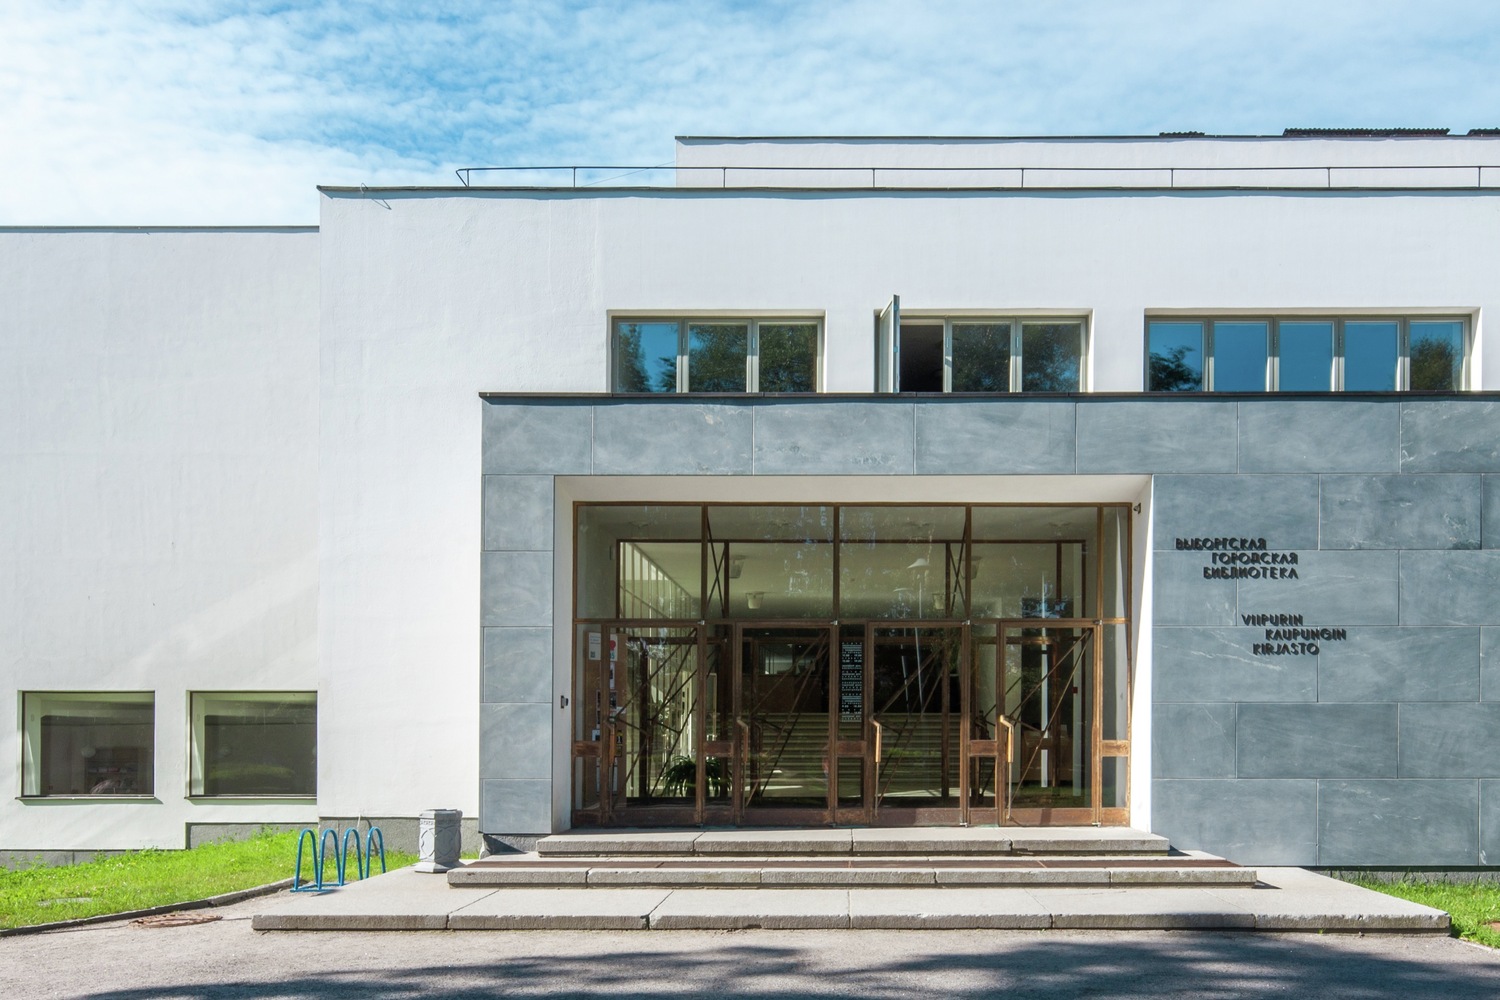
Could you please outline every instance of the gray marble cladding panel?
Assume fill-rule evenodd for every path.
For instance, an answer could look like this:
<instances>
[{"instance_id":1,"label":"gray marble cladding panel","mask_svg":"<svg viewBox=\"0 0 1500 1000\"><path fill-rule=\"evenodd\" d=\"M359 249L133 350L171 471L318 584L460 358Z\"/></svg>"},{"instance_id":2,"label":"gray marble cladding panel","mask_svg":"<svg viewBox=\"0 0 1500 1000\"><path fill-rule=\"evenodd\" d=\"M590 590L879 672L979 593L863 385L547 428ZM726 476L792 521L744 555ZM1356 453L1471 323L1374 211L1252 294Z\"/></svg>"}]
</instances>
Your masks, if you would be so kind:
<instances>
[{"instance_id":1,"label":"gray marble cladding panel","mask_svg":"<svg viewBox=\"0 0 1500 1000\"><path fill-rule=\"evenodd\" d=\"M1476 628L1442 627L1368 627L1348 629L1345 641L1321 641L1318 659L1319 700L1330 702L1475 702L1480 698L1480 630Z\"/></svg>"},{"instance_id":2,"label":"gray marble cladding panel","mask_svg":"<svg viewBox=\"0 0 1500 1000\"><path fill-rule=\"evenodd\" d=\"M1159 626L1193 625L1206 626L1227 626L1234 622L1236 588L1234 580L1204 579L1203 568L1208 562L1208 553L1163 551L1153 555L1153 623Z\"/></svg>"},{"instance_id":3,"label":"gray marble cladding panel","mask_svg":"<svg viewBox=\"0 0 1500 1000\"><path fill-rule=\"evenodd\" d=\"M485 401L483 413L483 473L499 475L545 474L551 475L588 474L592 467L593 406L578 403L506 402Z\"/></svg>"},{"instance_id":4,"label":"gray marble cladding panel","mask_svg":"<svg viewBox=\"0 0 1500 1000\"><path fill-rule=\"evenodd\" d=\"M1478 780L1409 779L1327 780L1318 782L1319 866L1465 866L1478 864Z\"/></svg>"},{"instance_id":5,"label":"gray marble cladding panel","mask_svg":"<svg viewBox=\"0 0 1500 1000\"><path fill-rule=\"evenodd\" d=\"M1480 846L1479 865L1500 865L1500 780L1480 781Z\"/></svg>"},{"instance_id":6,"label":"gray marble cladding panel","mask_svg":"<svg viewBox=\"0 0 1500 1000\"><path fill-rule=\"evenodd\" d=\"M1077 415L1077 471L1081 474L1127 473L1230 473L1238 471L1236 403L1226 401L1164 400L1078 402Z\"/></svg>"},{"instance_id":7,"label":"gray marble cladding panel","mask_svg":"<svg viewBox=\"0 0 1500 1000\"><path fill-rule=\"evenodd\" d=\"M1432 475L1364 476L1329 475L1322 477L1321 512L1321 548L1326 549L1479 549L1481 541L1482 479L1474 475Z\"/></svg>"},{"instance_id":8,"label":"gray marble cladding panel","mask_svg":"<svg viewBox=\"0 0 1500 1000\"><path fill-rule=\"evenodd\" d=\"M1500 702L1500 626L1481 628L1481 700L1485 701Z\"/></svg>"},{"instance_id":9,"label":"gray marble cladding panel","mask_svg":"<svg viewBox=\"0 0 1500 1000\"><path fill-rule=\"evenodd\" d=\"M481 797L479 819L480 832L492 834L551 834L551 782L547 780L528 780L481 780Z\"/></svg>"},{"instance_id":10,"label":"gray marble cladding panel","mask_svg":"<svg viewBox=\"0 0 1500 1000\"><path fill-rule=\"evenodd\" d=\"M1482 546L1486 548L1500 548L1500 475L1485 475L1483 482Z\"/></svg>"},{"instance_id":11,"label":"gray marble cladding panel","mask_svg":"<svg viewBox=\"0 0 1500 1000\"><path fill-rule=\"evenodd\" d=\"M523 552L485 552L481 558L481 624L485 626L551 626L553 581L553 552Z\"/></svg>"},{"instance_id":12,"label":"gray marble cladding panel","mask_svg":"<svg viewBox=\"0 0 1500 1000\"><path fill-rule=\"evenodd\" d=\"M1500 549L1483 550L1421 551L1400 552L1400 622L1409 625L1500 625Z\"/></svg>"},{"instance_id":13,"label":"gray marble cladding panel","mask_svg":"<svg viewBox=\"0 0 1500 1000\"><path fill-rule=\"evenodd\" d=\"M1176 538L1265 538L1269 549L1317 549L1319 542L1319 481L1315 475L1158 475L1153 480L1152 509L1155 548L1163 550L1174 548ZM1200 554L1204 563L1210 559L1209 552Z\"/></svg>"},{"instance_id":14,"label":"gray marble cladding panel","mask_svg":"<svg viewBox=\"0 0 1500 1000\"><path fill-rule=\"evenodd\" d=\"M754 472L759 475L836 475L841 474L910 475L914 468L914 414L911 402L895 401L888 403L854 402L790 402L766 403L755 407L754 448Z\"/></svg>"},{"instance_id":15,"label":"gray marble cladding panel","mask_svg":"<svg viewBox=\"0 0 1500 1000\"><path fill-rule=\"evenodd\" d=\"M1317 698L1317 656L1259 656L1252 653L1252 644L1263 641L1264 630L1255 628L1158 628L1153 629L1152 670L1152 693L1155 704L1185 703L1267 702L1271 703L1312 702Z\"/></svg>"},{"instance_id":16,"label":"gray marble cladding panel","mask_svg":"<svg viewBox=\"0 0 1500 1000\"><path fill-rule=\"evenodd\" d=\"M1236 736L1237 706L1233 704L1157 704L1152 711L1152 759L1155 778L1231 778L1236 776Z\"/></svg>"},{"instance_id":17,"label":"gray marble cladding panel","mask_svg":"<svg viewBox=\"0 0 1500 1000\"><path fill-rule=\"evenodd\" d=\"M1173 847L1182 850L1201 850L1247 865L1303 866L1317 864L1317 781L1301 779L1269 780L1156 779L1152 785L1152 831L1168 837Z\"/></svg>"},{"instance_id":18,"label":"gray marble cladding panel","mask_svg":"<svg viewBox=\"0 0 1500 1000\"><path fill-rule=\"evenodd\" d=\"M1263 613L1301 613L1306 625L1350 626L1359 625L1393 625L1398 623L1398 553L1390 551L1326 552L1304 551L1299 553L1298 579L1246 579L1238 581L1237 613L1241 615Z\"/></svg>"},{"instance_id":19,"label":"gray marble cladding panel","mask_svg":"<svg viewBox=\"0 0 1500 1000\"><path fill-rule=\"evenodd\" d=\"M919 474L1072 474L1076 468L1075 443L1075 403L1021 399L1001 401L974 400L914 403L915 437L915 471Z\"/></svg>"},{"instance_id":20,"label":"gray marble cladding panel","mask_svg":"<svg viewBox=\"0 0 1500 1000\"><path fill-rule=\"evenodd\" d=\"M1397 706L1380 704L1247 704L1240 706L1237 736L1238 774L1242 777L1277 778L1366 778L1397 776Z\"/></svg>"},{"instance_id":21,"label":"gray marble cladding panel","mask_svg":"<svg viewBox=\"0 0 1500 1000\"><path fill-rule=\"evenodd\" d=\"M1492 401L1455 399L1451 400L1414 400L1402 402L1402 473L1453 472L1500 473L1500 403Z\"/></svg>"},{"instance_id":22,"label":"gray marble cladding panel","mask_svg":"<svg viewBox=\"0 0 1500 1000\"><path fill-rule=\"evenodd\" d=\"M540 627L482 628L482 698L485 703L541 703L551 705L553 698L553 629Z\"/></svg>"},{"instance_id":23,"label":"gray marble cladding panel","mask_svg":"<svg viewBox=\"0 0 1500 1000\"><path fill-rule=\"evenodd\" d=\"M553 476L483 476L483 544L485 550L545 550L553 547L554 506Z\"/></svg>"},{"instance_id":24,"label":"gray marble cladding panel","mask_svg":"<svg viewBox=\"0 0 1500 1000\"><path fill-rule=\"evenodd\" d=\"M1400 776L1418 778L1500 778L1500 703L1466 704L1439 704L1411 703L1400 707Z\"/></svg>"},{"instance_id":25,"label":"gray marble cladding panel","mask_svg":"<svg viewBox=\"0 0 1500 1000\"><path fill-rule=\"evenodd\" d=\"M551 755L548 751L551 741L552 705L547 704L485 704L480 706L480 779L547 779L551 772Z\"/></svg>"},{"instance_id":26,"label":"gray marble cladding panel","mask_svg":"<svg viewBox=\"0 0 1500 1000\"><path fill-rule=\"evenodd\" d=\"M1343 472L1396 473L1400 463L1400 403L1334 399L1312 401L1292 400L1243 401L1239 403L1239 471L1247 473Z\"/></svg>"},{"instance_id":27,"label":"gray marble cladding panel","mask_svg":"<svg viewBox=\"0 0 1500 1000\"><path fill-rule=\"evenodd\" d=\"M751 455L753 419L751 406L741 403L640 403L631 402L595 406L593 469L594 475L749 475L752 471Z\"/></svg>"}]
</instances>

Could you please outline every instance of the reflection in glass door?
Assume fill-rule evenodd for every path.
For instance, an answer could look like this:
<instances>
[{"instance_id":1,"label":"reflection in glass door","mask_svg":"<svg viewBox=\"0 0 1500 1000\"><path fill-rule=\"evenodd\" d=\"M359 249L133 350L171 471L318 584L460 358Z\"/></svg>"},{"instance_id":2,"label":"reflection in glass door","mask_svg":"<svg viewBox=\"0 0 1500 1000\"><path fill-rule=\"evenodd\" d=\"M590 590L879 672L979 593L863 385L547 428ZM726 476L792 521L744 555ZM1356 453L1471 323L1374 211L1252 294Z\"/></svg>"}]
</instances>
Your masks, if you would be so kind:
<instances>
[{"instance_id":1,"label":"reflection in glass door","mask_svg":"<svg viewBox=\"0 0 1500 1000\"><path fill-rule=\"evenodd\" d=\"M870 627L869 660L873 738L870 765L874 775L873 801L877 822L901 824L956 822L960 820L963 723L965 716L964 647L962 626L916 625L896 628L883 626Z\"/></svg>"},{"instance_id":2,"label":"reflection in glass door","mask_svg":"<svg viewBox=\"0 0 1500 1000\"><path fill-rule=\"evenodd\" d=\"M697 629L623 625L594 631L584 637L585 663L575 690L574 715L575 754L581 765L575 767L575 808L596 810L602 822L688 823L696 821L698 780L697 727L699 642Z\"/></svg>"},{"instance_id":3,"label":"reflection in glass door","mask_svg":"<svg viewBox=\"0 0 1500 1000\"><path fill-rule=\"evenodd\" d=\"M1130 690L1130 510L1123 505L580 504L576 534L572 816L578 825L779 824L1122 823L1127 821Z\"/></svg>"},{"instance_id":4,"label":"reflection in glass door","mask_svg":"<svg viewBox=\"0 0 1500 1000\"><path fill-rule=\"evenodd\" d=\"M1097 679L1101 666L1096 626L1089 622L1026 619L974 626L974 732L969 751L971 820L977 822L993 808L999 822L1087 824L1096 821L1099 804L1097 790L1100 756Z\"/></svg>"},{"instance_id":5,"label":"reflection in glass door","mask_svg":"<svg viewBox=\"0 0 1500 1000\"><path fill-rule=\"evenodd\" d=\"M806 822L811 812L827 818L829 805L831 674L831 630L827 628L743 626L739 630L739 725L743 766L740 782L741 820L747 823Z\"/></svg>"}]
</instances>

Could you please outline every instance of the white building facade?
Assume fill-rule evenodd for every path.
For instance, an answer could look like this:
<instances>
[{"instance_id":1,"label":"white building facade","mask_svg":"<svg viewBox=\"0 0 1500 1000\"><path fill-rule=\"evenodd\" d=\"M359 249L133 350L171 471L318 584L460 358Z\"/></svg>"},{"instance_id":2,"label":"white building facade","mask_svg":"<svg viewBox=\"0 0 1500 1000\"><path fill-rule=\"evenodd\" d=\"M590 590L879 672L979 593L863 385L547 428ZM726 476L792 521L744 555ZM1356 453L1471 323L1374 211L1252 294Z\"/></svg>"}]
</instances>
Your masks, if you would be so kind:
<instances>
[{"instance_id":1,"label":"white building facade","mask_svg":"<svg viewBox=\"0 0 1500 1000\"><path fill-rule=\"evenodd\" d=\"M325 189L318 230L8 230L0 233L6 532L0 646L16 724L0 742L16 791L0 812L0 850L26 855L182 844L257 823L408 819L430 807L460 807L493 846L588 824L1127 823L1246 863L1477 866L1500 851L1500 355L1484 348L1500 267L1500 136L1317 135L1267 138L1026 139L681 139L671 177L475 172L450 189Z\"/></svg>"}]
</instances>

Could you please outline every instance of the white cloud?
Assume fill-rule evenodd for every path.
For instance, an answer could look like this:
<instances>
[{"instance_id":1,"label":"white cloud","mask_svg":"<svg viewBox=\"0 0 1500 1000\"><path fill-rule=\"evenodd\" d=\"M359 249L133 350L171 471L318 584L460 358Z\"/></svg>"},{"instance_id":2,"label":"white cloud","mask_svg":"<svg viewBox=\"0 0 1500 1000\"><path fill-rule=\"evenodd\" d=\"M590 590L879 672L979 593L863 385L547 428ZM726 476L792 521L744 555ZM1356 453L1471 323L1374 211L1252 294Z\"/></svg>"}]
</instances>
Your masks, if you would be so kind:
<instances>
[{"instance_id":1,"label":"white cloud","mask_svg":"<svg viewBox=\"0 0 1500 1000\"><path fill-rule=\"evenodd\" d=\"M19 1L0 9L0 224L313 223L316 183L448 184L453 166L485 164L669 161L673 134L1110 134L1193 128L1214 132L1275 132L1288 125L1497 125L1500 6L1486 0L1362 0L1240 0L1234 4L1181 0L995 0L991 2L662 0L629 3L277 0L249 2L86 0L45 3Z\"/></svg>"}]
</instances>

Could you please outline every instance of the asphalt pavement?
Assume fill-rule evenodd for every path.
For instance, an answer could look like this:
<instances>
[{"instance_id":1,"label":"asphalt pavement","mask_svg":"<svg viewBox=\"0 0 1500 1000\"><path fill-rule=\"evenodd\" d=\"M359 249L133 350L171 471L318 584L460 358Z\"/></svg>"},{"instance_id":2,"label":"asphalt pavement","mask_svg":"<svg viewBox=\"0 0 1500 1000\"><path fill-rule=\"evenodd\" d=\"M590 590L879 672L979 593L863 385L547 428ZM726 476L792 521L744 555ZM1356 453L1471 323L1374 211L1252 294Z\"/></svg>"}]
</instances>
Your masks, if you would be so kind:
<instances>
[{"instance_id":1,"label":"asphalt pavement","mask_svg":"<svg viewBox=\"0 0 1500 1000\"><path fill-rule=\"evenodd\" d=\"M376 1000L436 995L476 997L568 997L628 1000L647 997L862 998L1008 998L1135 997L1486 998L1500 997L1500 952L1441 936L1159 931L891 931L887 930L605 931L253 932L250 916L279 902L268 896L212 911L225 918L208 924L150 929L118 923L0 939L0 998L84 997L129 1000L212 997L259 998L354 997Z\"/></svg>"}]
</instances>

